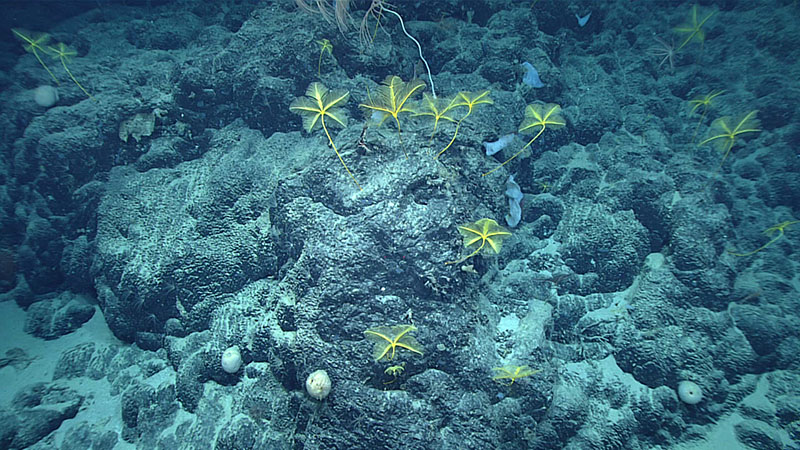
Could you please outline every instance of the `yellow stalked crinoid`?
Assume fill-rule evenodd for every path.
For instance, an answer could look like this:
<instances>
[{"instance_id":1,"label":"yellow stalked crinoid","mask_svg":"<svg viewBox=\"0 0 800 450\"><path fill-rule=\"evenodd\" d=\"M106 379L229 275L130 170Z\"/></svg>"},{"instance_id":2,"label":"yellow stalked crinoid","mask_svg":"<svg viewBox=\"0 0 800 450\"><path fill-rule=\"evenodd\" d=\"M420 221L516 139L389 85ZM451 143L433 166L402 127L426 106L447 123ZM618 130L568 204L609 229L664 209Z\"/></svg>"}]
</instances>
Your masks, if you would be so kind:
<instances>
[{"instance_id":1,"label":"yellow stalked crinoid","mask_svg":"<svg viewBox=\"0 0 800 450\"><path fill-rule=\"evenodd\" d=\"M49 51L45 46L51 37L46 33L35 33L19 28L12 28L12 32L14 36L23 42L23 48L28 52L32 53L58 86L59 82L58 80L41 58L40 53L45 54L49 53Z\"/></svg>"},{"instance_id":2,"label":"yellow stalked crinoid","mask_svg":"<svg viewBox=\"0 0 800 450\"><path fill-rule=\"evenodd\" d=\"M733 148L739 141L739 136L748 133L760 132L760 122L756 117L758 110L753 110L743 116L736 118L725 116L714 120L711 124L708 137L697 145L711 144L724 153L718 167L712 175L712 180L721 169L723 164Z\"/></svg>"},{"instance_id":3,"label":"yellow stalked crinoid","mask_svg":"<svg viewBox=\"0 0 800 450\"><path fill-rule=\"evenodd\" d=\"M405 83L400 77L389 75L378 88L377 93L374 97L368 92L368 100L358 106L373 115L380 115L378 122L380 126L387 118L392 117L396 124L398 132L398 138L402 141L401 137L400 114L405 113L412 114L416 112L414 108L409 102L410 99L426 87L425 82L415 78Z\"/></svg>"},{"instance_id":4,"label":"yellow stalked crinoid","mask_svg":"<svg viewBox=\"0 0 800 450\"><path fill-rule=\"evenodd\" d=\"M501 251L503 240L511 236L511 232L498 224L495 220L484 218L472 223L467 224L458 227L459 232L463 237L463 246L469 249L474 249L474 251L466 256L454 261L449 261L444 264L458 264L476 255L485 249L491 249L496 255Z\"/></svg>"},{"instance_id":5,"label":"yellow stalked crinoid","mask_svg":"<svg viewBox=\"0 0 800 450\"><path fill-rule=\"evenodd\" d=\"M497 167L483 174L484 177L501 168L519 155L541 136L547 128L556 129L564 127L566 123L565 119L560 115L561 109L560 105L550 103L546 104L534 103L536 104L530 104L526 107L523 120L519 127L519 133L524 133L526 134L535 133L533 138L521 149Z\"/></svg>"},{"instance_id":6,"label":"yellow stalked crinoid","mask_svg":"<svg viewBox=\"0 0 800 450\"><path fill-rule=\"evenodd\" d=\"M467 112L459 119L456 125L456 129L452 138L444 149L441 150L435 157L437 160L446 150L452 146L457 136L462 122L471 115L473 111L478 105L487 104L493 104L493 100L489 96L490 90L484 90L484 91L477 93L466 91L459 92L456 96L456 106L462 106L467 108Z\"/></svg>"},{"instance_id":7,"label":"yellow stalked crinoid","mask_svg":"<svg viewBox=\"0 0 800 450\"><path fill-rule=\"evenodd\" d=\"M768 237L770 237L777 232L777 235L768 241L768 242L754 250L742 253L729 250L727 252L735 256L743 257L755 254L766 248L784 236L784 229L789 226L795 224L800 223L798 220L792 220L790 221L784 221L774 225L764 230L764 234Z\"/></svg>"},{"instance_id":8,"label":"yellow stalked crinoid","mask_svg":"<svg viewBox=\"0 0 800 450\"><path fill-rule=\"evenodd\" d=\"M318 128L322 128L341 163L360 191L361 187L339 153L328 130L328 126L346 127L348 118L346 111L343 107L349 97L349 92L343 90L329 91L322 83L314 82L308 86L304 97L297 97L290 105L289 110L300 115L302 119L304 129L309 133Z\"/></svg>"},{"instance_id":9,"label":"yellow stalked crinoid","mask_svg":"<svg viewBox=\"0 0 800 450\"><path fill-rule=\"evenodd\" d=\"M395 356L397 348L402 348L421 355L424 353L421 344L410 334L418 329L413 325L397 325L393 326L381 326L370 328L364 331L365 338L374 343L373 356L377 362L385 358L388 361L392 361Z\"/></svg>"},{"instance_id":10,"label":"yellow stalked crinoid","mask_svg":"<svg viewBox=\"0 0 800 450\"><path fill-rule=\"evenodd\" d=\"M506 366L493 368L493 370L497 372L495 376L492 377L492 380L504 385L509 386L513 385L516 380L533 375L542 371L542 369L534 370L526 365L521 366Z\"/></svg>"},{"instance_id":11,"label":"yellow stalked crinoid","mask_svg":"<svg viewBox=\"0 0 800 450\"><path fill-rule=\"evenodd\" d=\"M96 101L96 99L79 83L70 70L67 65L70 58L77 55L77 51L60 42L53 46L48 47L51 53L51 56L55 59L59 59L65 71L76 85L91 99Z\"/></svg>"}]
</instances>

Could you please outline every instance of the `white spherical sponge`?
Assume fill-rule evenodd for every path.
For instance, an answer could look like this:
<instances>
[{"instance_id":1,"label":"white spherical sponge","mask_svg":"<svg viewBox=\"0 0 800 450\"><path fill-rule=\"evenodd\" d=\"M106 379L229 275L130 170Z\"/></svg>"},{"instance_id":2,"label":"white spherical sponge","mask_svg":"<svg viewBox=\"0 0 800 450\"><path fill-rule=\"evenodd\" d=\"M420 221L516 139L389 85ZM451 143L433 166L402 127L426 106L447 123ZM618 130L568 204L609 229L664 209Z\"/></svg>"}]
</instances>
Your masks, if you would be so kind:
<instances>
[{"instance_id":1,"label":"white spherical sponge","mask_svg":"<svg viewBox=\"0 0 800 450\"><path fill-rule=\"evenodd\" d=\"M242 364L242 360L240 351L238 346L234 346L225 350L222 355L221 362L222 367L225 372L233 374L237 372L240 368Z\"/></svg>"},{"instance_id":2,"label":"white spherical sponge","mask_svg":"<svg viewBox=\"0 0 800 450\"><path fill-rule=\"evenodd\" d=\"M318 400L323 400L330 393L332 385L328 374L323 370L318 370L311 373L306 380L306 390L310 396Z\"/></svg>"},{"instance_id":3,"label":"white spherical sponge","mask_svg":"<svg viewBox=\"0 0 800 450\"><path fill-rule=\"evenodd\" d=\"M694 382L684 380L686 381L682 381L678 384L677 391L680 400L687 404L693 405L699 403L702 399L702 391L700 387Z\"/></svg>"},{"instance_id":4,"label":"white spherical sponge","mask_svg":"<svg viewBox=\"0 0 800 450\"><path fill-rule=\"evenodd\" d=\"M58 92L56 88L52 86L48 85L43 85L36 88L33 93L35 102L39 105L43 107L49 107L54 105L59 99Z\"/></svg>"}]
</instances>

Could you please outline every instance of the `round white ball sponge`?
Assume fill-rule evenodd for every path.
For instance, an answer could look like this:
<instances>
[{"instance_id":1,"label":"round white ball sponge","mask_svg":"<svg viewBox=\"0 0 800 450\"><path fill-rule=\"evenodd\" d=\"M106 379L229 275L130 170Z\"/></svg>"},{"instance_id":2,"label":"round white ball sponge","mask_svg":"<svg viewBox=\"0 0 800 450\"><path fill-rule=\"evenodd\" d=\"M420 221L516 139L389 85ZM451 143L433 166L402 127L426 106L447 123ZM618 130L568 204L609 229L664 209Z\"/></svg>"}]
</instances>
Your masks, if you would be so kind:
<instances>
[{"instance_id":1,"label":"round white ball sponge","mask_svg":"<svg viewBox=\"0 0 800 450\"><path fill-rule=\"evenodd\" d=\"M310 396L318 400L322 400L327 397L331 390L331 381L325 370L318 370L311 373L306 380L306 390Z\"/></svg>"},{"instance_id":2,"label":"round white ball sponge","mask_svg":"<svg viewBox=\"0 0 800 450\"><path fill-rule=\"evenodd\" d=\"M36 88L33 93L34 95L34 101L40 106L44 107L48 107L52 106L57 102L59 98L57 89L55 87L48 85L43 85Z\"/></svg>"},{"instance_id":3,"label":"round white ball sponge","mask_svg":"<svg viewBox=\"0 0 800 450\"><path fill-rule=\"evenodd\" d=\"M682 381L678 384L677 391L680 400L687 404L693 405L699 403L702 399L702 391L700 387L694 382L684 380L686 381Z\"/></svg>"},{"instance_id":4,"label":"round white ball sponge","mask_svg":"<svg viewBox=\"0 0 800 450\"><path fill-rule=\"evenodd\" d=\"M222 355L221 362L222 367L225 372L232 374L237 372L240 368L242 364L242 360L240 351L238 346L234 346L225 350Z\"/></svg>"}]
</instances>

